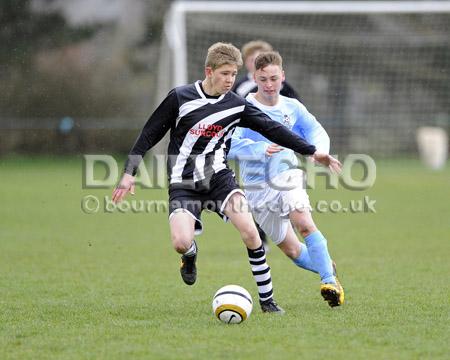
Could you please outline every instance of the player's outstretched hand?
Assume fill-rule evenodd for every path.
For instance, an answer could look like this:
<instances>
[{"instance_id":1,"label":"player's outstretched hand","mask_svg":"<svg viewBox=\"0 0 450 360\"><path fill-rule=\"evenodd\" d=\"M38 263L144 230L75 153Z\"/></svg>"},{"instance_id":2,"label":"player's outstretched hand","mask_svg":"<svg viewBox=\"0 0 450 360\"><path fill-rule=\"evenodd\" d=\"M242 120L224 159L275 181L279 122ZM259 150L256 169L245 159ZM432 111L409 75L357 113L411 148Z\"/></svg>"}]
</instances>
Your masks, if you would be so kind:
<instances>
[{"instance_id":1,"label":"player's outstretched hand","mask_svg":"<svg viewBox=\"0 0 450 360\"><path fill-rule=\"evenodd\" d=\"M135 187L135 177L126 173L125 173L122 178L118 186L114 189L112 197L113 202L116 203L122 201L126 194L129 192L133 195L134 195Z\"/></svg>"},{"instance_id":2,"label":"player's outstretched hand","mask_svg":"<svg viewBox=\"0 0 450 360\"><path fill-rule=\"evenodd\" d=\"M266 150L266 155L270 157L271 156L276 153L280 152L281 151L285 149L277 144L273 143L271 144L270 144Z\"/></svg>"},{"instance_id":3,"label":"player's outstretched hand","mask_svg":"<svg viewBox=\"0 0 450 360\"><path fill-rule=\"evenodd\" d=\"M322 153L316 152L313 155L313 160L329 168L332 172L340 174L342 167L342 165L339 160L326 153Z\"/></svg>"}]
</instances>

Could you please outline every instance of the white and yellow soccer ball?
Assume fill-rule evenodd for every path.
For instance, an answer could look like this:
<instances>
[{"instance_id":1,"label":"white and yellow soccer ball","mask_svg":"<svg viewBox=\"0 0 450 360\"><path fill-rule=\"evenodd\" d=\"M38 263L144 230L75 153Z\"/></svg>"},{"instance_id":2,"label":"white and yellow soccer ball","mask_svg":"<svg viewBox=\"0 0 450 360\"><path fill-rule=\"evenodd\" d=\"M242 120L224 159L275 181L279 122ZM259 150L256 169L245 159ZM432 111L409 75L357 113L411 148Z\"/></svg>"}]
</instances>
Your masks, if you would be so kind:
<instances>
[{"instance_id":1,"label":"white and yellow soccer ball","mask_svg":"<svg viewBox=\"0 0 450 360\"><path fill-rule=\"evenodd\" d=\"M243 322L250 316L253 305L252 297L248 291L242 287L237 285L226 285L218 290L214 295L212 304L214 315L223 322L230 324L230 323L235 324Z\"/></svg>"}]
</instances>

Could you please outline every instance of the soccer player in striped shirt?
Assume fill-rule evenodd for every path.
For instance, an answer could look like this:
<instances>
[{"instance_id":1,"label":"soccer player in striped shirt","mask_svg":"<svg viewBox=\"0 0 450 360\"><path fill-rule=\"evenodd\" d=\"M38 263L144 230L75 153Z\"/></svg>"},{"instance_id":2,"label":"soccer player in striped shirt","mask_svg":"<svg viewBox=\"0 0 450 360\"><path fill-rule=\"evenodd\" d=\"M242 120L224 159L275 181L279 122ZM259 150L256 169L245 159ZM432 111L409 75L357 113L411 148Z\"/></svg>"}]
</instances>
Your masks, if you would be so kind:
<instances>
[{"instance_id":1,"label":"soccer player in striped shirt","mask_svg":"<svg viewBox=\"0 0 450 360\"><path fill-rule=\"evenodd\" d=\"M299 267L318 273L321 279L321 294L331 307L338 306L344 303L344 291L336 276L335 265L329 255L326 239L316 226L311 215L311 208L308 196L304 188L303 172L297 168L298 162L294 152L288 149L283 149L279 144L248 128L239 127L234 133L229 158L241 159L239 163L240 174L244 184L245 194L256 221L282 251ZM282 59L278 52L266 52L258 55L255 61L255 70L254 78L258 85L257 92L248 95L246 99L279 123L308 140L321 152L329 153L330 140L325 130L312 114L297 100L280 95L280 90L285 77L282 66ZM293 229L293 225L304 239L306 244L300 243Z\"/></svg>"},{"instance_id":2,"label":"soccer player in striped shirt","mask_svg":"<svg viewBox=\"0 0 450 360\"><path fill-rule=\"evenodd\" d=\"M196 261L198 248L194 236L202 231L201 213L205 209L214 211L225 220L229 220L239 232L247 248L251 269L258 288L260 305L264 312L285 313L274 300L270 269L266 261L265 252L247 205L243 191L238 187L233 173L227 165L227 156L235 126L248 127L263 134L274 142L292 149L300 154L309 155L322 164L340 170L341 163L327 154L317 152L315 147L277 122L273 121L265 114L242 98L231 91L238 69L242 64L241 52L230 43L216 43L209 47L205 63L205 79L171 90L146 123L130 152L125 167L125 172L119 184L113 193L113 201L120 202L128 192L134 193L134 183L136 171L145 153L161 139L170 129L170 141L168 146L169 218L172 244L175 250L182 255L181 275L184 282L189 285L194 284L197 276Z\"/></svg>"}]
</instances>

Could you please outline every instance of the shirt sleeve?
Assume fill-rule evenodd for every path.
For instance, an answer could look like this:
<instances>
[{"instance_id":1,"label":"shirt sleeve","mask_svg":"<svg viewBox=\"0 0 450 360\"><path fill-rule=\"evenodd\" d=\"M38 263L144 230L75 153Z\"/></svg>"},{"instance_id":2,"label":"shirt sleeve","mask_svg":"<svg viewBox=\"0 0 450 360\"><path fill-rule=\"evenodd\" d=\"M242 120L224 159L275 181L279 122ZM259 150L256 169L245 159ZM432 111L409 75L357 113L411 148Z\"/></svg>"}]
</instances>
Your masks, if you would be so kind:
<instances>
[{"instance_id":1,"label":"shirt sleeve","mask_svg":"<svg viewBox=\"0 0 450 360\"><path fill-rule=\"evenodd\" d=\"M244 135L245 128L238 127L234 132L232 137L231 148L228 154L227 158L235 160L241 158L249 156L259 155L266 152L266 150L269 145L266 141L255 141L245 136Z\"/></svg>"},{"instance_id":2,"label":"shirt sleeve","mask_svg":"<svg viewBox=\"0 0 450 360\"><path fill-rule=\"evenodd\" d=\"M249 128L261 134L271 141L281 146L289 148L302 155L312 155L316 151L316 147L310 144L298 135L294 133L281 124L273 120L267 115L257 108L257 107L247 101L238 126Z\"/></svg>"},{"instance_id":3,"label":"shirt sleeve","mask_svg":"<svg viewBox=\"0 0 450 360\"><path fill-rule=\"evenodd\" d=\"M292 129L293 132L306 139L310 143L315 145L318 151L326 153L329 153L330 149L330 139L326 131L320 123L316 119L306 108L302 103L298 103L297 119Z\"/></svg>"},{"instance_id":4,"label":"shirt sleeve","mask_svg":"<svg viewBox=\"0 0 450 360\"><path fill-rule=\"evenodd\" d=\"M146 152L159 142L164 136L170 128L175 126L175 122L178 115L178 109L179 109L177 96L174 89L169 92L167 96L149 118L129 153L125 166L125 173L135 175L139 165Z\"/></svg>"}]
</instances>

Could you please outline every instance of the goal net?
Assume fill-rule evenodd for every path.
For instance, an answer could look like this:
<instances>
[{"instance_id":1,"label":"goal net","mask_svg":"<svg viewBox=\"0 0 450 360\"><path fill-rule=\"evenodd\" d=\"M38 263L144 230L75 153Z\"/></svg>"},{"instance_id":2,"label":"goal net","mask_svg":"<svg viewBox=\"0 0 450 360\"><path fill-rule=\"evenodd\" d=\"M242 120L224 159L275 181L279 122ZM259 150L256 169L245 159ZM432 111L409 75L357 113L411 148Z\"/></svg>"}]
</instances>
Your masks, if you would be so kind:
<instances>
[{"instance_id":1,"label":"goal net","mask_svg":"<svg viewBox=\"0 0 450 360\"><path fill-rule=\"evenodd\" d=\"M366 153L375 156L403 157L417 154L416 131L420 126L438 126L448 131L450 126L450 1L392 2L363 2L231 1L175 1L166 18L165 37L161 51L160 88L162 97L172 87L202 78L205 54L208 47L216 41L231 42L238 47L251 40L260 39L267 41L283 56L286 78L297 90L302 101L324 126L332 138L332 153Z\"/></svg>"}]
</instances>

